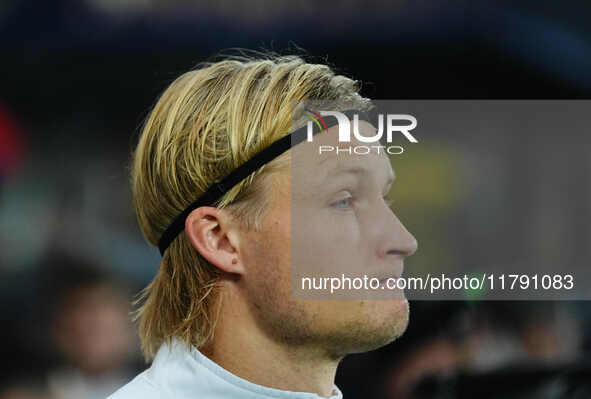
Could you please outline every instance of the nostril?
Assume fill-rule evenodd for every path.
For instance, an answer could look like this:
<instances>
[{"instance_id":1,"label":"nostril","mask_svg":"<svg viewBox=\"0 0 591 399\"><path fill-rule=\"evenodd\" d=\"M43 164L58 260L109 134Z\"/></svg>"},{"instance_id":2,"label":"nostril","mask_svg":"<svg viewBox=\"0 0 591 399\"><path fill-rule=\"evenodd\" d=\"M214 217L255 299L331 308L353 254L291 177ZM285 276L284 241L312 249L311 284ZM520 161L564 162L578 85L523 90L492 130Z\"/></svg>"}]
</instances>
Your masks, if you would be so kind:
<instances>
[{"instance_id":1,"label":"nostril","mask_svg":"<svg viewBox=\"0 0 591 399\"><path fill-rule=\"evenodd\" d=\"M416 252L418 248L418 244L417 240L413 237L411 241L410 239L407 243L400 245L398 245L397 248L389 249L391 250L386 251L386 255L399 255L407 257L412 255Z\"/></svg>"},{"instance_id":2,"label":"nostril","mask_svg":"<svg viewBox=\"0 0 591 399\"><path fill-rule=\"evenodd\" d=\"M395 249L387 251L387 254L400 255L406 255L406 253L405 251L397 250L393 250Z\"/></svg>"}]
</instances>

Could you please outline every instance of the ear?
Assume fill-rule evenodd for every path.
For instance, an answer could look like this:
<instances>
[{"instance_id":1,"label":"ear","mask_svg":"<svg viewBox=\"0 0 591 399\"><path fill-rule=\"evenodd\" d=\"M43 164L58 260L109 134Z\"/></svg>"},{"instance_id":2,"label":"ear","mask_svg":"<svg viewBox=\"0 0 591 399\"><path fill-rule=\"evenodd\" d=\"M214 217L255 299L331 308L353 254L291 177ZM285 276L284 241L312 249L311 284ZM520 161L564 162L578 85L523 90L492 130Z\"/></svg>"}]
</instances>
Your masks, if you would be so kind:
<instances>
[{"instance_id":1,"label":"ear","mask_svg":"<svg viewBox=\"0 0 591 399\"><path fill-rule=\"evenodd\" d=\"M185 220L185 233L192 245L204 258L224 272L238 274L244 274L244 268L239 253L240 232L230 215L226 211L213 207L199 207L191 212Z\"/></svg>"}]
</instances>

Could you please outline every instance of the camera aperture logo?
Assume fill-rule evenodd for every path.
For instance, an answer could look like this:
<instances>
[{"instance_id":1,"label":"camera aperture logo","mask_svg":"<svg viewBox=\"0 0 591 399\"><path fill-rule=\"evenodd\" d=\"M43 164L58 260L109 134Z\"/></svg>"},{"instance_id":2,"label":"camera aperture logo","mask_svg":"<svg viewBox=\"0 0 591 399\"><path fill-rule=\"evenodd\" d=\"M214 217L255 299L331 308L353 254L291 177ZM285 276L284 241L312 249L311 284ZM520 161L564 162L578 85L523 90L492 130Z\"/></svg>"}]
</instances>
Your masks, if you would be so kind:
<instances>
[{"instance_id":1,"label":"camera aperture logo","mask_svg":"<svg viewBox=\"0 0 591 399\"><path fill-rule=\"evenodd\" d=\"M329 116L335 118L338 125L339 143L351 143L351 130L355 139L363 143L376 143L372 145L359 145L344 147L338 147L327 145L323 145L319 146L319 154L326 152L332 152L338 154L344 152L350 154L363 155L375 150L379 153L383 151L390 155L401 155L404 151L404 147L397 145L381 145L381 140L385 131L386 137L386 143L391 144L393 140L394 134L402 134L410 143L418 143L418 140L409 132L417 127L417 120L414 116L407 114L378 114L378 125L375 136L364 136L360 134L359 127L359 114L353 114L352 122L345 113L334 111L312 111L307 109L307 116L310 120L307 123L307 142L313 142L313 136L314 125L318 126L321 132L329 129L323 117ZM398 121L405 121L409 123L405 125L395 124ZM353 124L353 129L351 129L351 121Z\"/></svg>"}]
</instances>

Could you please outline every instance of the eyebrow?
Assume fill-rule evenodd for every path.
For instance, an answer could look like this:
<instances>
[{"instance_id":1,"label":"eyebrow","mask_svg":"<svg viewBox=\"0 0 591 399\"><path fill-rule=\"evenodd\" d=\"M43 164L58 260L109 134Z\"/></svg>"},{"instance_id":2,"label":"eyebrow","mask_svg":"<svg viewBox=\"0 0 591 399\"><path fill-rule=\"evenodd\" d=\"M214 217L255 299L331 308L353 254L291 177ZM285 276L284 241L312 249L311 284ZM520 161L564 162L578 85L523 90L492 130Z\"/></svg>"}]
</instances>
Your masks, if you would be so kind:
<instances>
[{"instance_id":1,"label":"eyebrow","mask_svg":"<svg viewBox=\"0 0 591 399\"><path fill-rule=\"evenodd\" d=\"M371 175L370 171L367 168L359 166L348 166L350 167L338 168L334 168L328 172L326 178L337 176L335 175L350 174L366 177ZM386 186L390 186L396 178L394 171L393 171L393 177L388 177L386 184Z\"/></svg>"}]
</instances>

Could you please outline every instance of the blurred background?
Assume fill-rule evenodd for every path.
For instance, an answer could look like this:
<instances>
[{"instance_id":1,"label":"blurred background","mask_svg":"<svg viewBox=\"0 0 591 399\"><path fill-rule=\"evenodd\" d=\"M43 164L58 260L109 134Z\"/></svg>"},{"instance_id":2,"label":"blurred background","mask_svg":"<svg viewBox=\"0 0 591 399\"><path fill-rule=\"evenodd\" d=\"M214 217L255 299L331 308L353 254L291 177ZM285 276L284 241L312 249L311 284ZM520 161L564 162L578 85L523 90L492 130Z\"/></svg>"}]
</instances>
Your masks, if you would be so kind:
<instances>
[{"instance_id":1,"label":"blurred background","mask_svg":"<svg viewBox=\"0 0 591 399\"><path fill-rule=\"evenodd\" d=\"M141 359L137 336L128 316L131 298L152 279L159 264L158 252L145 243L135 221L128 182L129 157L142 121L157 97L174 78L221 50L236 47L309 55L309 60L333 64L339 72L363 81L362 95L377 99L591 99L591 4L579 1L411 1L401 0L285 1L57 0L4 0L0 2L0 244L0 308L2 355L0 366L0 399L104 398L148 366ZM406 262L409 267L445 262L465 262L493 246L499 234L517 243L509 260L497 251L493 262L518 262L522 254L533 263L540 248L550 249L555 261L588 267L591 195L589 141L583 139L574 147L553 146L560 138L560 130L552 137L511 137L511 150L497 137L494 155L471 153L469 146L456 147L440 137L415 152L418 156L393 165L399 178L393 190L396 213L420 241L421 249ZM411 303L411 321L405 336L380 350L345 358L335 381L348 398L591 398L589 356L591 349L591 309L588 301L415 301ZM543 167L542 150L554 153L552 167ZM529 212L505 214L513 203Z\"/></svg>"}]
</instances>

